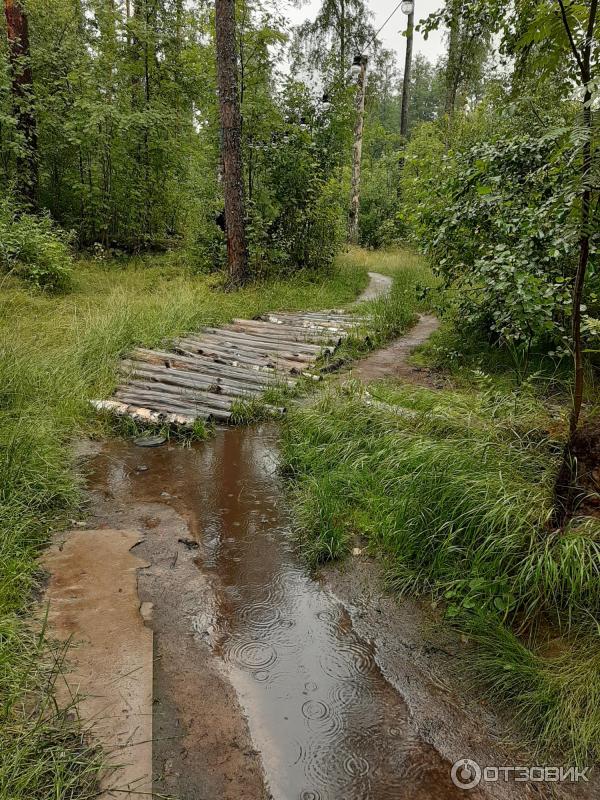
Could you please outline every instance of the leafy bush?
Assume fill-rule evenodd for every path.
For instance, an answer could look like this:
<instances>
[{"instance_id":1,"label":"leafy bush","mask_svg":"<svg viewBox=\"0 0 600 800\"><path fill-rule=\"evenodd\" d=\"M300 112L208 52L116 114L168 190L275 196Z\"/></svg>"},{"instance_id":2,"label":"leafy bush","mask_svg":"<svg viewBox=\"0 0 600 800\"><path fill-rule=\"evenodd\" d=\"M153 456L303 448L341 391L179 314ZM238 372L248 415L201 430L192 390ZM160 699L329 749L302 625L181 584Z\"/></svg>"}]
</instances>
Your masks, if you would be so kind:
<instances>
[{"instance_id":1,"label":"leafy bush","mask_svg":"<svg viewBox=\"0 0 600 800\"><path fill-rule=\"evenodd\" d=\"M403 180L405 208L413 234L448 287L452 287L461 322L486 333L489 339L514 347L540 346L550 350L564 349L569 342L571 288L577 257L577 230L572 211L577 190L568 158L572 147L566 127L557 124L553 127L514 125L494 116L496 111L484 110L459 124L460 132L446 130L443 123L424 126L409 146ZM586 298L588 312L583 329L592 335L598 298L598 279L593 253Z\"/></svg>"},{"instance_id":2,"label":"leafy bush","mask_svg":"<svg viewBox=\"0 0 600 800\"><path fill-rule=\"evenodd\" d=\"M4 271L13 273L38 288L50 291L63 291L70 288L72 276L72 260L69 247L70 236L55 225L47 214L39 215L19 214L5 202L0 207L0 265Z\"/></svg>"},{"instance_id":3,"label":"leafy bush","mask_svg":"<svg viewBox=\"0 0 600 800\"><path fill-rule=\"evenodd\" d=\"M393 151L373 160L367 169L363 170L361 193L359 227L361 244L367 247L380 248L398 245L406 236L407 232L400 215L400 202L399 179L402 155L400 151Z\"/></svg>"}]
</instances>

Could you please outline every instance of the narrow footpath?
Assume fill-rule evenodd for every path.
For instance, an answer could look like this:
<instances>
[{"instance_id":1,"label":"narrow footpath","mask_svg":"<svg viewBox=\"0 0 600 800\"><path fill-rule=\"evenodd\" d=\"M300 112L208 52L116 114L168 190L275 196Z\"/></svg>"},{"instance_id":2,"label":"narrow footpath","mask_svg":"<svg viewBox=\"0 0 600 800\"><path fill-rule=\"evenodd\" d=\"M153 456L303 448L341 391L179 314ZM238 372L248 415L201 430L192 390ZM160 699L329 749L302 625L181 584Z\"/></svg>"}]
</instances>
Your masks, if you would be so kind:
<instances>
[{"instance_id":1,"label":"narrow footpath","mask_svg":"<svg viewBox=\"0 0 600 800\"><path fill-rule=\"evenodd\" d=\"M103 778L103 798L173 797L186 800L463 800L466 794L451 782L451 763L464 756L478 759L480 765L514 763L500 742L505 731L500 720L445 671L462 644L453 636L436 634L431 616L417 603L399 606L381 591L377 568L362 556L312 577L294 547L293 524L278 475L278 425L270 423L252 427L220 427L212 439L184 448L173 444L144 449L124 440L82 444L79 455L87 484L89 514L78 529L64 534L50 550L44 563L51 574L47 595L52 633L73 642L62 694L81 693L80 714L105 747L114 767ZM546 797L541 787L497 783L468 792L472 799ZM403 368L409 351L431 331L436 321L424 317L409 335L393 346L394 368ZM376 279L380 286L371 292L385 291L389 281Z\"/></svg>"}]
</instances>

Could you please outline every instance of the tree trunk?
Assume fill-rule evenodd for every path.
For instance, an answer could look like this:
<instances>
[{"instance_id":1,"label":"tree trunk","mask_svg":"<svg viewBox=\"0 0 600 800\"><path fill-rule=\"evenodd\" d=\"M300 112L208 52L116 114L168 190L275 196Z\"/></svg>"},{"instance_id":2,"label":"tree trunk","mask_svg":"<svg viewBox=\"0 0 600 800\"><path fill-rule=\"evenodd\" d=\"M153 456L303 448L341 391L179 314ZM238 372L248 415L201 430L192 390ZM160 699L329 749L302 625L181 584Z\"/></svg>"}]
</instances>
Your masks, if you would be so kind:
<instances>
[{"instance_id":1,"label":"tree trunk","mask_svg":"<svg viewBox=\"0 0 600 800\"><path fill-rule=\"evenodd\" d=\"M401 115L401 135L406 139L408 135L408 115L410 99L410 88L413 42L414 16L414 5L413 10L408 16L407 25L406 47L405 64L403 80Z\"/></svg>"},{"instance_id":2,"label":"tree trunk","mask_svg":"<svg viewBox=\"0 0 600 800\"><path fill-rule=\"evenodd\" d=\"M11 73L11 85L13 105L17 123L17 129L22 138L17 159L17 191L23 201L30 206L36 207L38 175L37 132L34 108L33 83L29 41L28 20L25 12L18 0L4 0Z\"/></svg>"},{"instance_id":3,"label":"tree trunk","mask_svg":"<svg viewBox=\"0 0 600 800\"><path fill-rule=\"evenodd\" d=\"M241 118L238 89L235 10L235 0L216 0L215 5L217 76L221 130L221 151L228 263L230 282L232 286L241 286L248 280L248 263L245 224L244 189L241 149Z\"/></svg>"},{"instance_id":4,"label":"tree trunk","mask_svg":"<svg viewBox=\"0 0 600 800\"><path fill-rule=\"evenodd\" d=\"M577 489L577 474L576 449L584 389L584 370L581 334L581 307L590 250L593 154L592 148L593 128L592 107L592 47L599 0L591 0L585 40L581 52L577 49L562 0L559 0L563 24L574 56L579 68L581 85L583 89L582 118L585 137L582 149L581 176L579 251L578 263L574 279L572 299L572 331L574 374L573 402L569 424L569 438L565 447L561 466L555 482L555 510L552 521L555 526L562 526L573 512Z\"/></svg>"},{"instance_id":5,"label":"tree trunk","mask_svg":"<svg viewBox=\"0 0 600 800\"><path fill-rule=\"evenodd\" d=\"M461 31L461 4L460 0L451 0L449 32L448 51L446 74L445 113L452 115L455 109L457 91L460 78L459 69L460 53Z\"/></svg>"},{"instance_id":6,"label":"tree trunk","mask_svg":"<svg viewBox=\"0 0 600 800\"><path fill-rule=\"evenodd\" d=\"M345 0L340 0L340 29L339 33L340 37L340 61L339 68L342 81L343 82L347 67L346 46L346 23Z\"/></svg>"},{"instance_id":7,"label":"tree trunk","mask_svg":"<svg viewBox=\"0 0 600 800\"><path fill-rule=\"evenodd\" d=\"M350 206L348 228L348 240L352 243L357 243L359 238L359 216L362 146L364 117L366 78L366 70L367 58L363 55L361 59L361 65L358 79L356 97L356 113L354 135L353 157Z\"/></svg>"}]
</instances>

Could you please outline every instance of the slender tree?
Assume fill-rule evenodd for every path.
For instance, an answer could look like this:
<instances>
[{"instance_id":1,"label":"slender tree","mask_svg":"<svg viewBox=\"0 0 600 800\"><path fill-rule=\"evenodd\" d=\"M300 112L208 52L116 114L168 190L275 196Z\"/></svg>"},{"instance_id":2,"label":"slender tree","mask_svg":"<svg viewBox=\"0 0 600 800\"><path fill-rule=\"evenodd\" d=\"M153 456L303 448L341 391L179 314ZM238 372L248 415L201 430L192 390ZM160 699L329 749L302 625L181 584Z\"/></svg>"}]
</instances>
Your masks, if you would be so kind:
<instances>
[{"instance_id":1,"label":"slender tree","mask_svg":"<svg viewBox=\"0 0 600 800\"><path fill-rule=\"evenodd\" d=\"M445 112L451 115L455 109L457 92L461 77L460 73L461 17L461 0L451 0L448 6L448 45L446 75Z\"/></svg>"},{"instance_id":2,"label":"slender tree","mask_svg":"<svg viewBox=\"0 0 600 800\"><path fill-rule=\"evenodd\" d=\"M217 79L219 99L222 174L224 195L228 266L231 286L241 286L248 280L248 261L245 224L244 182L241 149L241 118L239 97L235 8L235 0L216 0L215 8Z\"/></svg>"},{"instance_id":3,"label":"slender tree","mask_svg":"<svg viewBox=\"0 0 600 800\"><path fill-rule=\"evenodd\" d=\"M364 121L367 57L363 54L360 58L360 70L358 75L356 95L356 111L354 131L353 158L352 169L350 206L348 225L348 241L357 244L359 236L359 217L361 170L363 134Z\"/></svg>"},{"instance_id":4,"label":"slender tree","mask_svg":"<svg viewBox=\"0 0 600 800\"><path fill-rule=\"evenodd\" d=\"M589 261L591 232L590 227L592 192L591 182L593 162L592 143L593 131L592 108L592 83L595 76L592 73L592 52L598 4L598 0L591 0L582 43L578 48L576 44L563 0L558 0L562 20L577 67L580 85L582 89L582 104L581 115L583 131L583 140L581 166L580 220L579 233L579 257L574 283L572 306L572 333L574 356L574 398L570 421L570 437L574 436L578 428L583 397L584 381L584 373L581 334L581 309L585 279Z\"/></svg>"},{"instance_id":5,"label":"slender tree","mask_svg":"<svg viewBox=\"0 0 600 800\"><path fill-rule=\"evenodd\" d=\"M414 1L410 5L410 10L407 17L406 42L405 64L404 71L402 92L401 111L401 122L400 131L402 136L407 138L409 126L409 109L410 99L411 77L414 22Z\"/></svg>"},{"instance_id":6,"label":"slender tree","mask_svg":"<svg viewBox=\"0 0 600 800\"><path fill-rule=\"evenodd\" d=\"M585 20L577 20L561 0L557 0L560 11L560 16L581 90L581 113L582 143L579 182L579 255L573 283L571 325L574 371L573 403L570 416L569 437L564 453L563 462L556 481L556 494L558 506L555 522L562 523L571 511L576 488L576 465L575 452L584 393L584 366L581 330L582 303L585 282L590 256L593 217L592 211L593 175L594 159L592 93L595 79L594 68L594 40L598 9L598 0L591 0Z\"/></svg>"},{"instance_id":7,"label":"slender tree","mask_svg":"<svg viewBox=\"0 0 600 800\"><path fill-rule=\"evenodd\" d=\"M296 29L296 45L294 49L303 51L304 58L299 59L310 69L319 69L325 72L333 65L334 75L329 75L330 80L335 75L341 86L345 84L352 51L361 52L368 43L379 44L373 41L376 33L370 22L371 15L367 4L362 0L323 0L314 20L305 22Z\"/></svg>"},{"instance_id":8,"label":"slender tree","mask_svg":"<svg viewBox=\"0 0 600 800\"><path fill-rule=\"evenodd\" d=\"M17 122L17 129L22 138L18 152L17 165L17 190L21 200L31 206L36 206L38 174L37 136L29 39L28 18L19 0L4 0L11 73L11 87L14 112Z\"/></svg>"}]
</instances>

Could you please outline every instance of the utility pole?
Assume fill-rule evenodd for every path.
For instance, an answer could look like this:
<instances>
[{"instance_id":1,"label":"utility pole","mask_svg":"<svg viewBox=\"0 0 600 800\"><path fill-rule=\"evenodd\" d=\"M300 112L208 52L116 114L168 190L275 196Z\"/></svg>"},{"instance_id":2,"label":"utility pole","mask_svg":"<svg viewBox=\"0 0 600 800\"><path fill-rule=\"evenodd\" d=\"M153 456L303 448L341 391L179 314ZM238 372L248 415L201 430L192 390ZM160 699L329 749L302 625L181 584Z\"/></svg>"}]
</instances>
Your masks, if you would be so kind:
<instances>
[{"instance_id":1,"label":"utility pole","mask_svg":"<svg viewBox=\"0 0 600 800\"><path fill-rule=\"evenodd\" d=\"M351 192L348 228L348 242L357 244L359 236L359 214L362 146L364 119L367 57L359 54L354 57L353 72L358 73L356 97L356 110L354 132L353 157L352 169Z\"/></svg>"},{"instance_id":2,"label":"utility pole","mask_svg":"<svg viewBox=\"0 0 600 800\"><path fill-rule=\"evenodd\" d=\"M4 0L4 5L11 74L11 85L13 108L17 123L17 130L21 134L23 143L19 148L16 167L17 171L17 190L22 200L31 207L36 207L38 174L37 131L34 110L33 82L31 64L29 40L28 19L24 9L19 0Z\"/></svg>"},{"instance_id":3,"label":"utility pole","mask_svg":"<svg viewBox=\"0 0 600 800\"><path fill-rule=\"evenodd\" d=\"M248 260L245 225L245 212L243 170L241 150L241 117L238 84L235 8L235 0L215 0L215 11L217 77L221 132L221 155L225 213L225 223L227 242L227 253L230 284L234 287L242 286L248 280Z\"/></svg>"},{"instance_id":4,"label":"utility pole","mask_svg":"<svg viewBox=\"0 0 600 800\"><path fill-rule=\"evenodd\" d=\"M410 87L413 43L414 21L414 0L404 0L401 5L401 11L407 15L406 42L406 49L403 82L401 113L401 122L400 131L405 140L408 136L408 115L410 99Z\"/></svg>"}]
</instances>

